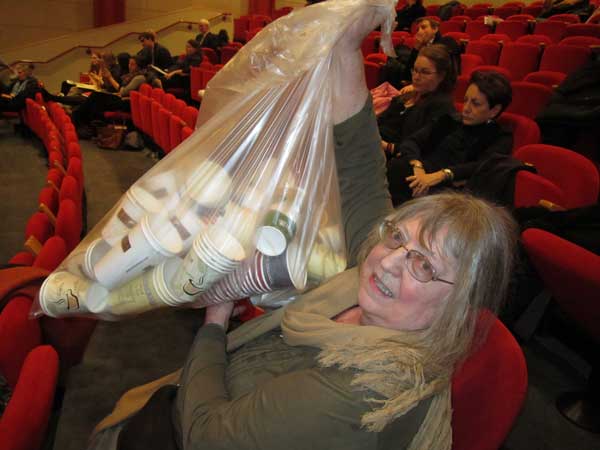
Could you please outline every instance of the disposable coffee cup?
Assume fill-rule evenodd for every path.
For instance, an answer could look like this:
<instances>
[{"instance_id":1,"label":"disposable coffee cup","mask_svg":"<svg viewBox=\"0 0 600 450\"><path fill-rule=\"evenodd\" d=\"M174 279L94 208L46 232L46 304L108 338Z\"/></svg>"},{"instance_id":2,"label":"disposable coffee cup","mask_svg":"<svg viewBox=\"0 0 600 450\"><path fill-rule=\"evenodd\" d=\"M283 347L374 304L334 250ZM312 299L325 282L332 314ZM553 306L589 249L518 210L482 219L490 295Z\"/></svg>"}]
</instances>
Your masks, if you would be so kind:
<instances>
[{"instance_id":1,"label":"disposable coffee cup","mask_svg":"<svg viewBox=\"0 0 600 450\"><path fill-rule=\"evenodd\" d=\"M192 246L193 241L196 237L207 225L201 216L192 208L181 210L176 210L174 215L170 216L169 221L179 236L182 241L182 251L180 256L184 257Z\"/></svg>"},{"instance_id":2,"label":"disposable coffee cup","mask_svg":"<svg viewBox=\"0 0 600 450\"><path fill-rule=\"evenodd\" d=\"M257 248L263 253L268 256L276 256L282 254L295 235L297 228L297 223L300 213L300 209L304 196L303 190L290 185L285 185L278 195L278 198L271 209L267 213L264 219L263 224L259 229L257 235Z\"/></svg>"},{"instance_id":3,"label":"disposable coffee cup","mask_svg":"<svg viewBox=\"0 0 600 450\"><path fill-rule=\"evenodd\" d=\"M111 218L103 228L101 233L104 240L111 245L115 245L124 236L137 225L146 214L154 214L160 212L163 206L162 202L149 192L144 189L137 186L132 186L125 194L118 206L117 210Z\"/></svg>"},{"instance_id":4,"label":"disposable coffee cup","mask_svg":"<svg viewBox=\"0 0 600 450\"><path fill-rule=\"evenodd\" d=\"M54 318L79 315L100 312L108 295L108 291L99 284L77 276L65 271L50 274L42 285L39 292L39 300L40 306L44 314Z\"/></svg>"},{"instance_id":5,"label":"disposable coffee cup","mask_svg":"<svg viewBox=\"0 0 600 450\"><path fill-rule=\"evenodd\" d=\"M110 290L127 282L139 275L150 267L158 265L163 259L175 256L182 252L182 242L176 230L163 216L159 221L155 217L153 221L148 217L144 217L141 222L106 253L95 266L95 274L98 281L105 287Z\"/></svg>"},{"instance_id":6,"label":"disposable coffee cup","mask_svg":"<svg viewBox=\"0 0 600 450\"><path fill-rule=\"evenodd\" d=\"M227 171L220 165L211 161L205 161L189 179L186 188L186 196L190 198L199 205L209 209L222 207L228 201L231 194L231 177Z\"/></svg>"},{"instance_id":7,"label":"disposable coffee cup","mask_svg":"<svg viewBox=\"0 0 600 450\"><path fill-rule=\"evenodd\" d=\"M94 271L94 267L98 262L112 247L103 239L96 239L81 251L75 253L66 260L66 269L73 274L93 280L96 280Z\"/></svg>"},{"instance_id":8,"label":"disposable coffee cup","mask_svg":"<svg viewBox=\"0 0 600 450\"><path fill-rule=\"evenodd\" d=\"M143 273L122 286L110 292L106 301L106 308L109 313L115 316L122 316L134 314L139 314L151 310L167 306L173 306L178 304L178 299L170 289L168 285L168 278L173 272L182 262L181 258L176 257L167 259L154 268Z\"/></svg>"},{"instance_id":9,"label":"disposable coffee cup","mask_svg":"<svg viewBox=\"0 0 600 450\"><path fill-rule=\"evenodd\" d=\"M185 257L181 266L175 274L171 283L171 287L183 302L194 301L201 293L205 292L214 284L228 273L233 272L245 257L244 249L236 238L221 228L213 226L207 232L202 234L194 241L191 249Z\"/></svg>"},{"instance_id":10,"label":"disposable coffee cup","mask_svg":"<svg viewBox=\"0 0 600 450\"><path fill-rule=\"evenodd\" d=\"M285 288L294 287L297 289L302 289L306 286L307 272L300 261L298 261L298 247L294 244L290 244L284 254L274 257L266 257L262 258L262 269L266 283L270 290L275 290Z\"/></svg>"},{"instance_id":11,"label":"disposable coffee cup","mask_svg":"<svg viewBox=\"0 0 600 450\"><path fill-rule=\"evenodd\" d=\"M293 238L296 232L296 221L281 211L276 210L272 210L267 213L264 221L264 225L259 228L257 234L257 240L256 247L264 254L270 256L276 256L282 254L286 249L288 244Z\"/></svg>"},{"instance_id":12,"label":"disposable coffee cup","mask_svg":"<svg viewBox=\"0 0 600 450\"><path fill-rule=\"evenodd\" d=\"M177 183L174 171L170 170L168 171L164 171L151 176L146 176L140 181L143 188L154 196L155 198L164 203L177 191Z\"/></svg>"}]
</instances>

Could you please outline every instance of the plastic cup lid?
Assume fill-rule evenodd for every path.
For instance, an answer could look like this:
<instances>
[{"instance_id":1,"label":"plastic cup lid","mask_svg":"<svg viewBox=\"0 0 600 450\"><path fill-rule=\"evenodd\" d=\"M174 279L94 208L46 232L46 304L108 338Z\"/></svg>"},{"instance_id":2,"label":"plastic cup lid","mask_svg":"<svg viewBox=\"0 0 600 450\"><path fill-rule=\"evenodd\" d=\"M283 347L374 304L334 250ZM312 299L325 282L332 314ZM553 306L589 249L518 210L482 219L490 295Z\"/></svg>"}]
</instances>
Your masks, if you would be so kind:
<instances>
[{"instance_id":1,"label":"plastic cup lid","mask_svg":"<svg viewBox=\"0 0 600 450\"><path fill-rule=\"evenodd\" d=\"M257 243L257 249L262 253L268 256L277 256L283 253L287 246L287 241L283 233L278 228L271 226L262 226L258 232Z\"/></svg>"}]
</instances>

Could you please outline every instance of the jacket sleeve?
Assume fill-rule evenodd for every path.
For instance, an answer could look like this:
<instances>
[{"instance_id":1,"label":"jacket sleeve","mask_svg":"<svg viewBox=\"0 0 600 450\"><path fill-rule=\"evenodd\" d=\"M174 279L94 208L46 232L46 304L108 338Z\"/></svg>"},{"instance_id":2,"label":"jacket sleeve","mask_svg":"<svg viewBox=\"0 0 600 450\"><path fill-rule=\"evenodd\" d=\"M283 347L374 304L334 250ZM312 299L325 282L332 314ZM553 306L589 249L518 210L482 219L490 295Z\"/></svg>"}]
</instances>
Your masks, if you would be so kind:
<instances>
[{"instance_id":1,"label":"jacket sleeve","mask_svg":"<svg viewBox=\"0 0 600 450\"><path fill-rule=\"evenodd\" d=\"M385 158L380 146L380 138L370 96L364 107L360 112L334 127L335 155L340 189L342 216L348 254L349 268L356 264L356 257L361 245L377 223L393 210L387 184Z\"/></svg>"},{"instance_id":2,"label":"jacket sleeve","mask_svg":"<svg viewBox=\"0 0 600 450\"><path fill-rule=\"evenodd\" d=\"M465 180L471 177L477 167L484 161L493 155L497 154L504 155L510 155L512 151L512 145L513 141L511 133L501 132L496 139L484 148L481 151L476 159L452 166L448 167L454 174L454 181Z\"/></svg>"},{"instance_id":3,"label":"jacket sleeve","mask_svg":"<svg viewBox=\"0 0 600 450\"><path fill-rule=\"evenodd\" d=\"M433 133L434 123L429 123L411 135L396 146L395 153L404 158L408 158L408 160L421 160L423 157L423 153L428 147L432 133Z\"/></svg>"},{"instance_id":4,"label":"jacket sleeve","mask_svg":"<svg viewBox=\"0 0 600 450\"><path fill-rule=\"evenodd\" d=\"M369 407L362 397L373 393L353 392L350 388L351 371L344 377L327 377L325 371L334 369L305 369L282 375L260 385L248 393L234 400L230 399L224 383L227 361L225 332L218 325L208 325L199 330L182 374L180 387L176 401L176 417L181 423L182 448L186 450L247 449L263 450L298 449L323 449L342 448L339 442L348 442L354 434L359 439L377 439L376 435L365 435L365 431L360 429L360 418Z\"/></svg>"}]
</instances>

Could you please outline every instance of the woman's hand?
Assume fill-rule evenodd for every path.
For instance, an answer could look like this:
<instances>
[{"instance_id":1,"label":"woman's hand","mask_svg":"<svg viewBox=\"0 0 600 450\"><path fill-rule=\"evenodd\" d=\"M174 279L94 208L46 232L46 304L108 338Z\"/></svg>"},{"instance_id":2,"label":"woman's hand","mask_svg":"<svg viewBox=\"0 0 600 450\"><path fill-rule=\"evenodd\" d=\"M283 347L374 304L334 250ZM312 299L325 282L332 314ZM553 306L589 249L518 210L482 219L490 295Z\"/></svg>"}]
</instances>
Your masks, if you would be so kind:
<instances>
[{"instance_id":1,"label":"woman's hand","mask_svg":"<svg viewBox=\"0 0 600 450\"><path fill-rule=\"evenodd\" d=\"M415 168L414 171L414 175L405 178L413 192L413 197L415 197L427 194L429 188L438 184L444 181L445 175L443 171L439 171L427 174L423 169Z\"/></svg>"},{"instance_id":2,"label":"woman's hand","mask_svg":"<svg viewBox=\"0 0 600 450\"><path fill-rule=\"evenodd\" d=\"M398 95L405 95L414 92L415 88L412 84L409 84L401 89L398 93Z\"/></svg>"}]
</instances>

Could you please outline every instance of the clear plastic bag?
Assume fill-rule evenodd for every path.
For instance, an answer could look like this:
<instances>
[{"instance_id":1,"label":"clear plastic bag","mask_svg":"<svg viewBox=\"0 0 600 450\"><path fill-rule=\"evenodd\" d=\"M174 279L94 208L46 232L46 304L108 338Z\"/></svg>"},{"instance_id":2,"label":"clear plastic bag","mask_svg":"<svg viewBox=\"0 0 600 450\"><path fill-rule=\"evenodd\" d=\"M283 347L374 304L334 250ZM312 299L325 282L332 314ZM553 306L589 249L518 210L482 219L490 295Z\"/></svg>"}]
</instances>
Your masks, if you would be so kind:
<instances>
[{"instance_id":1,"label":"clear plastic bag","mask_svg":"<svg viewBox=\"0 0 600 450\"><path fill-rule=\"evenodd\" d=\"M343 76L331 65L333 48L346 29L371 7L389 8L389 18L382 27L382 47L393 52L390 37L394 11L392 1L340 0L321 3L282 17L262 30L208 83L195 132L131 186L114 207L43 284L33 313L58 317L84 315L113 320L164 306L197 308L247 297L266 299L264 304L280 305L298 293L345 269L346 259L333 145L332 92L336 78Z\"/></svg>"}]
</instances>

